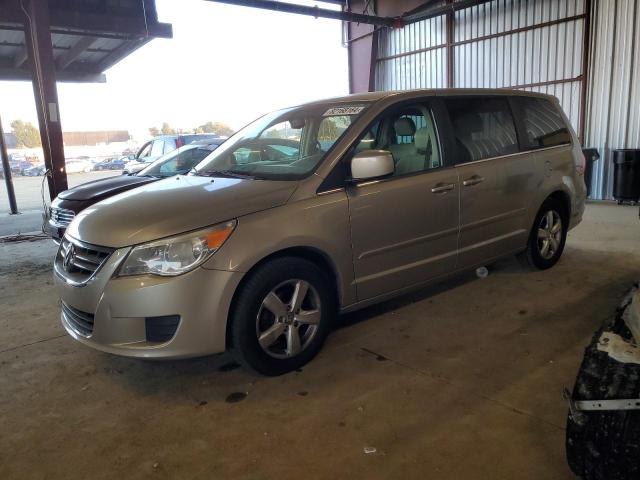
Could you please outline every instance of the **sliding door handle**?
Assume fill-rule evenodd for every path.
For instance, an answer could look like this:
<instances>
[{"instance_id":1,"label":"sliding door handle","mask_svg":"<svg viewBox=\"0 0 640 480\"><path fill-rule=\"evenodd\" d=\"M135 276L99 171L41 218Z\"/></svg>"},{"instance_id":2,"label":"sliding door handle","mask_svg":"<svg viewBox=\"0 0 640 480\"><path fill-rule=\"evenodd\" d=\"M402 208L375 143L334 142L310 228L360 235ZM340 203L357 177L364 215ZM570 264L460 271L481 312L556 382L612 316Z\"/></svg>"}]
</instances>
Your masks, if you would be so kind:
<instances>
[{"instance_id":1,"label":"sliding door handle","mask_svg":"<svg viewBox=\"0 0 640 480\"><path fill-rule=\"evenodd\" d=\"M478 175L475 175L463 181L463 186L471 186L476 185L483 182L485 178Z\"/></svg>"},{"instance_id":2,"label":"sliding door handle","mask_svg":"<svg viewBox=\"0 0 640 480\"><path fill-rule=\"evenodd\" d=\"M431 189L432 194L433 193L445 193L454 189L455 188L455 184L451 183L452 184L438 184Z\"/></svg>"}]
</instances>

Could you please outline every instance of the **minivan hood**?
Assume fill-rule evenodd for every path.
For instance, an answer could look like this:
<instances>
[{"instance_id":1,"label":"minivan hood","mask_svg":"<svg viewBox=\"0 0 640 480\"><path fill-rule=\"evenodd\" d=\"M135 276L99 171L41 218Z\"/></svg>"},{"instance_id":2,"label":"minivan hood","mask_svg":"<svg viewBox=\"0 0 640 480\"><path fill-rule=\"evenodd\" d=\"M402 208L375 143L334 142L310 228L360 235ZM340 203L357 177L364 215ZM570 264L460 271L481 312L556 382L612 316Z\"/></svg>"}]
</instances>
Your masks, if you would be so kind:
<instances>
[{"instance_id":1,"label":"minivan hood","mask_svg":"<svg viewBox=\"0 0 640 480\"><path fill-rule=\"evenodd\" d=\"M143 186L106 199L81 211L67 229L67 233L76 239L96 245L118 248L142 243L204 227L248 214L282 205L290 198L298 183L291 181L272 181L179 175Z\"/></svg>"},{"instance_id":2,"label":"minivan hood","mask_svg":"<svg viewBox=\"0 0 640 480\"><path fill-rule=\"evenodd\" d=\"M60 193L57 198L68 200L84 201L94 199L97 201L102 197L109 195L113 195L157 180L155 177L144 177L136 176L121 175L110 177L96 180L83 184Z\"/></svg>"}]
</instances>

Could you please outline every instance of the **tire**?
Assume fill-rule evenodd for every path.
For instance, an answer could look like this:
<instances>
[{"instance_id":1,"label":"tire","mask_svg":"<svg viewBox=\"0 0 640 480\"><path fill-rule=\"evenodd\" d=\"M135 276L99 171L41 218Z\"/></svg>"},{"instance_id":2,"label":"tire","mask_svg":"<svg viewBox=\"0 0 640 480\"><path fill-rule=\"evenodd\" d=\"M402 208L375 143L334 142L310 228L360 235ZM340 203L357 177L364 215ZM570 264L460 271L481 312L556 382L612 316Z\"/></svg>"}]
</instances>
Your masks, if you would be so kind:
<instances>
[{"instance_id":1,"label":"tire","mask_svg":"<svg viewBox=\"0 0 640 480\"><path fill-rule=\"evenodd\" d=\"M526 266L541 270L545 270L554 266L560 258L564 249L568 229L569 217L564 204L558 200L553 198L547 198L543 204L537 214L530 232L526 250L518 256L522 263ZM551 218L547 215L553 215L553 221L552 230L559 221L559 230L547 231L547 226ZM545 230L549 237L543 238L538 237L543 235L542 230ZM544 246L545 242L547 246L546 252Z\"/></svg>"},{"instance_id":2,"label":"tire","mask_svg":"<svg viewBox=\"0 0 640 480\"><path fill-rule=\"evenodd\" d=\"M330 330L332 321L337 311L335 290L329 275L311 261L293 257L280 257L259 266L240 287L231 311L229 336L231 353L238 363L255 372L269 376L281 375L299 368L310 361L319 351ZM298 290L305 293L296 297Z\"/></svg>"}]
</instances>

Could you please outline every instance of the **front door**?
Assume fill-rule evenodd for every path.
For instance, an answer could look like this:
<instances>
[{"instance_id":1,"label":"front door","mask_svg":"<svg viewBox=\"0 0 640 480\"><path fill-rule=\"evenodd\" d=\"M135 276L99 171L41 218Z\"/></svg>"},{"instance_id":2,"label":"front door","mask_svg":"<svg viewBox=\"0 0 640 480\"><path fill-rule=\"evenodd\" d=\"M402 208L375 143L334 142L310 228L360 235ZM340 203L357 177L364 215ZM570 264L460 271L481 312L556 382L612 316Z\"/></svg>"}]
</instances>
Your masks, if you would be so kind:
<instances>
[{"instance_id":1,"label":"front door","mask_svg":"<svg viewBox=\"0 0 640 480\"><path fill-rule=\"evenodd\" d=\"M370 148L388 150L393 154L396 170L391 178L352 185L347 188L351 220L353 257L358 299L364 300L420 283L453 271L456 266L459 200L458 174L456 169L444 164L429 104L414 104L387 112L376 122L376 132L366 134Z\"/></svg>"}]
</instances>

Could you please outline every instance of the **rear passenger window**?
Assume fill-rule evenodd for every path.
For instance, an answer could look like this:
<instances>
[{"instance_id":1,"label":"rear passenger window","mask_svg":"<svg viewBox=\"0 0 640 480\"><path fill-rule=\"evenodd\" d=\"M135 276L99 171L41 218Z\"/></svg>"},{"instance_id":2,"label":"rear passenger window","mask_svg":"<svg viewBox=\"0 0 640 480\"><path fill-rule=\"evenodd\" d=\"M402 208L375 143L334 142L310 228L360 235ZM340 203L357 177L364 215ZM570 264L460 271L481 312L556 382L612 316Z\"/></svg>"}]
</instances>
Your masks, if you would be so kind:
<instances>
[{"instance_id":1,"label":"rear passenger window","mask_svg":"<svg viewBox=\"0 0 640 480\"><path fill-rule=\"evenodd\" d=\"M456 141L456 163L462 163L516 153L519 151L514 121L507 98L471 98L454 98L445 100L453 127L453 131Z\"/></svg>"},{"instance_id":2,"label":"rear passenger window","mask_svg":"<svg viewBox=\"0 0 640 480\"><path fill-rule=\"evenodd\" d=\"M541 148L554 146L571 143L571 135L557 107L551 102L545 99L540 98L526 97L520 97L515 100L519 106L522 115L526 133L526 148Z\"/></svg>"}]
</instances>

